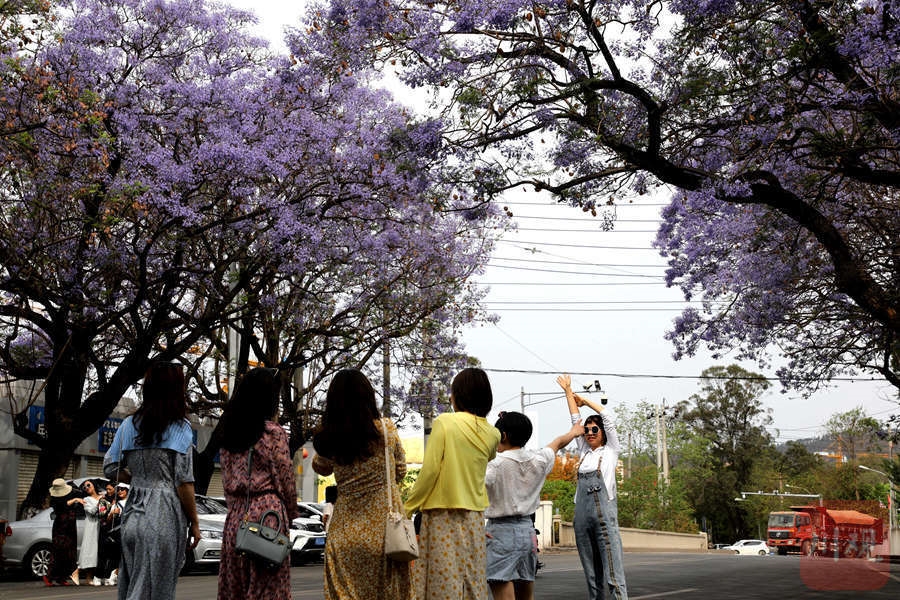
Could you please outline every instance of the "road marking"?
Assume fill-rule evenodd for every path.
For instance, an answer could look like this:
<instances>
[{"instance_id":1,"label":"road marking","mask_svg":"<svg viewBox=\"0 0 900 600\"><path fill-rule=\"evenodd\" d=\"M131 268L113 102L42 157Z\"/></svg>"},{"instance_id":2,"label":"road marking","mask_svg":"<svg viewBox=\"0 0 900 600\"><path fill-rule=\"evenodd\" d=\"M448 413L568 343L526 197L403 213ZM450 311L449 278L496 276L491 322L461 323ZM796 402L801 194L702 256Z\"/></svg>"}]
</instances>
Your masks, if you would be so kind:
<instances>
[{"instance_id":1,"label":"road marking","mask_svg":"<svg viewBox=\"0 0 900 600\"><path fill-rule=\"evenodd\" d=\"M639 596L631 596L632 600L642 600L650 598L656 598L674 595L678 594L694 592L699 590L699 588L684 588L686 589L674 590L668 592L664 592Z\"/></svg>"}]
</instances>

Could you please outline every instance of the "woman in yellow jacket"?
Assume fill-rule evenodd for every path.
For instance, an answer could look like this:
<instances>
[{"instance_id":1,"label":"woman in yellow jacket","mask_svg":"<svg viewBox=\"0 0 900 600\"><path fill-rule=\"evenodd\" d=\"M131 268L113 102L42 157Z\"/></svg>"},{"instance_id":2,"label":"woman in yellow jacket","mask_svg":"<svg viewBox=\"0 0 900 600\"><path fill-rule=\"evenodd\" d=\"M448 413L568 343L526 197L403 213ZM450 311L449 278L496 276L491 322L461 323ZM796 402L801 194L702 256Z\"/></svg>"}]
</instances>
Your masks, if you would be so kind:
<instances>
[{"instance_id":1,"label":"woman in yellow jacket","mask_svg":"<svg viewBox=\"0 0 900 600\"><path fill-rule=\"evenodd\" d=\"M419 543L421 554L414 567L414 586L418 600L483 600L490 597L486 576L486 557L483 512L488 505L485 477L487 463L494 458L501 433L485 419L492 406L492 392L487 375L482 369L468 368L456 375L451 386L451 404L455 412L442 414L435 419L425 452L421 471L405 505L407 513L421 512L422 518Z\"/></svg>"}]
</instances>

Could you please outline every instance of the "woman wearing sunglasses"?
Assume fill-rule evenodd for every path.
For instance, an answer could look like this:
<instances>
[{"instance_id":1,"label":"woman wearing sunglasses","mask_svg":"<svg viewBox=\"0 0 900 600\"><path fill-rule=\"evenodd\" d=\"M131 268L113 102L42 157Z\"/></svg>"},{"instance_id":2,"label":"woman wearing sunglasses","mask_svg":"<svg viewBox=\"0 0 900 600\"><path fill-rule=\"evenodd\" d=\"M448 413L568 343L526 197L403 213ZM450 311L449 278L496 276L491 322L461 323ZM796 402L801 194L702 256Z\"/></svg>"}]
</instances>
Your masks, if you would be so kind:
<instances>
[{"instance_id":1,"label":"woman wearing sunglasses","mask_svg":"<svg viewBox=\"0 0 900 600\"><path fill-rule=\"evenodd\" d=\"M575 504L574 527L577 547L587 582L590 600L595 600L604 598L603 585L606 590L606 597L618 600L628 600L624 571L622 547L617 515L616 484L615 471L621 449L612 418L608 415L601 416L604 410L603 406L572 392L570 375L560 375L556 381L564 390L572 423L581 421L579 407L586 406L597 412L584 419L584 437L576 439L580 459Z\"/></svg>"}]
</instances>

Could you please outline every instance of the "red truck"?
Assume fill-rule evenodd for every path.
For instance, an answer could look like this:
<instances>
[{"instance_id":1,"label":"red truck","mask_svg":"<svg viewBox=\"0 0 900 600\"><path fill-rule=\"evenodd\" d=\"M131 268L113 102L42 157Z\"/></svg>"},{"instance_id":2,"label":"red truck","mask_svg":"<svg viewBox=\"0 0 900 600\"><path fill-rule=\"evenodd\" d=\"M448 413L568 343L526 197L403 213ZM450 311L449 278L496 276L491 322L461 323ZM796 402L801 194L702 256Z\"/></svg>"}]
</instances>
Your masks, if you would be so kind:
<instances>
[{"instance_id":1,"label":"red truck","mask_svg":"<svg viewBox=\"0 0 900 600\"><path fill-rule=\"evenodd\" d=\"M768 523L768 545L775 548L779 554L786 554L790 551L808 555L816 554L821 556L844 557L871 557L875 547L884 541L884 525L882 519L854 510L840 510L828 509L822 506L808 505L806 506L792 506L790 511L778 511L770 513Z\"/></svg>"}]
</instances>

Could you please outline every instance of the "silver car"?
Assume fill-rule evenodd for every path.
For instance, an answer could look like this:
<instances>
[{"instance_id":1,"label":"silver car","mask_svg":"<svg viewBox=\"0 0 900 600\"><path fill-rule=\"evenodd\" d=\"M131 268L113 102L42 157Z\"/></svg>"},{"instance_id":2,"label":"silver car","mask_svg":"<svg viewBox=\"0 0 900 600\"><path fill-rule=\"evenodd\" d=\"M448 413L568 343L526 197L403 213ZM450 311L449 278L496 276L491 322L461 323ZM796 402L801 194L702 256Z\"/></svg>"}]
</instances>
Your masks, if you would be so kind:
<instances>
[{"instance_id":1,"label":"silver car","mask_svg":"<svg viewBox=\"0 0 900 600\"><path fill-rule=\"evenodd\" d=\"M49 508L41 511L31 518L9 523L9 529L13 532L6 540L3 550L5 565L20 569L33 578L39 579L48 574L52 553L52 528L53 510ZM202 538L196 547L187 554L184 571L197 567L216 568L220 560L222 539L222 523L200 516L199 520ZM84 522L84 511L76 511L79 548L83 532Z\"/></svg>"}]
</instances>

